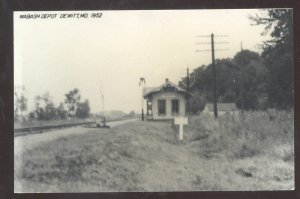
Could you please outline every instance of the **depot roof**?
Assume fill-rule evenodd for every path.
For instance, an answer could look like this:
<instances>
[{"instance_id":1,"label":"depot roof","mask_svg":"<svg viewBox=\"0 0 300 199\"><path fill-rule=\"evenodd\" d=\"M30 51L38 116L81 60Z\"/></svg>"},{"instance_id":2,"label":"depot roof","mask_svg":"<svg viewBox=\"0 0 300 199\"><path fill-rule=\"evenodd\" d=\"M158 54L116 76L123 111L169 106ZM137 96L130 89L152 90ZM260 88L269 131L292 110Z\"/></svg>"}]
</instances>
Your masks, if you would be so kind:
<instances>
[{"instance_id":1,"label":"depot roof","mask_svg":"<svg viewBox=\"0 0 300 199\"><path fill-rule=\"evenodd\" d=\"M149 97L155 93L164 92L170 92L174 91L177 92L184 94L188 96L191 96L191 94L186 90L171 82L167 79L166 79L165 83L158 87L145 87L143 90L143 97L145 98Z\"/></svg>"}]
</instances>

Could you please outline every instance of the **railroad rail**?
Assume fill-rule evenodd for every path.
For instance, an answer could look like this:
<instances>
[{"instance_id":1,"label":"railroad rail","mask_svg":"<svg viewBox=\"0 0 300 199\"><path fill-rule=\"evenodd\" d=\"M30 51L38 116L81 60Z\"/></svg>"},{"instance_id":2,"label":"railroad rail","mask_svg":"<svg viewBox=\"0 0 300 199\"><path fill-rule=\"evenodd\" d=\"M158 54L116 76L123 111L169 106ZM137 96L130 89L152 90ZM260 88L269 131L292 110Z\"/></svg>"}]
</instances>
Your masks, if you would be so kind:
<instances>
[{"instance_id":1,"label":"railroad rail","mask_svg":"<svg viewBox=\"0 0 300 199\"><path fill-rule=\"evenodd\" d=\"M54 129L65 128L79 126L85 125L89 125L97 123L97 121L90 121L88 122L68 123L64 124L46 125L29 127L15 128L14 131L14 137L19 136L31 134L43 133L44 131ZM106 122L120 121L129 118L122 118L118 119L114 119L106 120Z\"/></svg>"},{"instance_id":2,"label":"railroad rail","mask_svg":"<svg viewBox=\"0 0 300 199\"><path fill-rule=\"evenodd\" d=\"M14 136L18 136L32 134L41 133L45 131L46 130L55 129L71 127L79 126L84 125L88 125L96 123L96 121L93 121L89 122L85 122L73 123L61 124L51 125L37 126L21 128L15 128L14 131Z\"/></svg>"}]
</instances>

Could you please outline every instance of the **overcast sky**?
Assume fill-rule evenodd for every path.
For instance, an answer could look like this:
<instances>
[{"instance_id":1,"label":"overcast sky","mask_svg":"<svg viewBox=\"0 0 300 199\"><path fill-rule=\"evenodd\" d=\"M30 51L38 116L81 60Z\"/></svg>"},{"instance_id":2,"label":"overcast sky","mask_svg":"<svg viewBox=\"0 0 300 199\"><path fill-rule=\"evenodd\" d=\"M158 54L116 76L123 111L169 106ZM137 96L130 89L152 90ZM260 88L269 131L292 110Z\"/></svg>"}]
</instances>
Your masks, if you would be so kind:
<instances>
[{"instance_id":1,"label":"overcast sky","mask_svg":"<svg viewBox=\"0 0 300 199\"><path fill-rule=\"evenodd\" d=\"M29 110L34 109L34 97L49 91L56 106L64 100L64 94L74 88L78 88L83 99L89 99L92 112L102 111L102 104L100 90L101 86L104 94L104 106L105 110L141 111L141 89L138 84L140 77L145 77L147 86L158 86L163 83L166 77L176 84L186 73L186 68L190 67L190 71L203 64L209 64L211 60L211 52L194 52L198 50L210 49L210 45L196 45L195 42L210 42L210 38L196 36L201 35L208 35L212 33L219 35L228 35L229 37L214 38L216 42L231 42L227 44L217 45L214 48L231 49L227 51L216 51L215 58L232 58L240 49L240 43L243 42L243 48L258 52L262 51L256 46L267 38L260 35L263 30L263 26L252 26L247 16L259 10L242 10L181 10L159 11L101 11L81 12L90 14L99 12L103 13L100 19L90 18L58 18L63 13L81 13L77 12L14 12L14 86L21 85L26 86ZM54 19L20 19L20 14L44 14L47 13L55 13L59 16Z\"/></svg>"}]
</instances>

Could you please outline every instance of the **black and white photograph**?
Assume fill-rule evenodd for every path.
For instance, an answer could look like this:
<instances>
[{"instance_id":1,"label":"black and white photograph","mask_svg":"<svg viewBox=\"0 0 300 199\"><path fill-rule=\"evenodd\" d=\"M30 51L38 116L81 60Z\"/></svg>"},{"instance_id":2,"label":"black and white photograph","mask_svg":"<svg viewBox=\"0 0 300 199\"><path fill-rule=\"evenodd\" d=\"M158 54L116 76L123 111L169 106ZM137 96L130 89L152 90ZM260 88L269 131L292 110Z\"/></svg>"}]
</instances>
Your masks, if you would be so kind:
<instances>
[{"instance_id":1,"label":"black and white photograph","mask_svg":"<svg viewBox=\"0 0 300 199\"><path fill-rule=\"evenodd\" d=\"M97 192L191 192L214 191L274 191L295 189L294 122L293 8L267 8L263 9L205 9L149 10L13 11L14 111L14 193L64 193Z\"/></svg>"}]
</instances>

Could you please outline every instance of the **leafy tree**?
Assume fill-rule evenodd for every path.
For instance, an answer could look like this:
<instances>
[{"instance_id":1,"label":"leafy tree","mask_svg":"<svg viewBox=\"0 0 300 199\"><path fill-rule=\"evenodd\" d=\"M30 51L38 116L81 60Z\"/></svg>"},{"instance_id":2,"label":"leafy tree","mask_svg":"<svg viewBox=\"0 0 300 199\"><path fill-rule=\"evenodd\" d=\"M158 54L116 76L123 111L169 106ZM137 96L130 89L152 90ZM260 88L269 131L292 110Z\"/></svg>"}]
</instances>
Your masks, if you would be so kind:
<instances>
[{"instance_id":1,"label":"leafy tree","mask_svg":"<svg viewBox=\"0 0 300 199\"><path fill-rule=\"evenodd\" d=\"M58 116L57 115L56 109L52 100L52 98L49 93L50 92L47 92L41 96L37 96L35 99L36 101L35 108L36 106L36 111L37 119L41 120L46 119L44 120L54 119Z\"/></svg>"},{"instance_id":2,"label":"leafy tree","mask_svg":"<svg viewBox=\"0 0 300 199\"><path fill-rule=\"evenodd\" d=\"M68 115L67 109L66 111L63 103L59 103L61 104L57 107L57 113L60 119L66 119L67 117L67 113Z\"/></svg>"},{"instance_id":3,"label":"leafy tree","mask_svg":"<svg viewBox=\"0 0 300 199\"><path fill-rule=\"evenodd\" d=\"M205 98L198 92L194 92L192 97L190 99L190 105L189 109L190 113L195 114L199 113L200 112L204 109L205 105Z\"/></svg>"},{"instance_id":4,"label":"leafy tree","mask_svg":"<svg viewBox=\"0 0 300 199\"><path fill-rule=\"evenodd\" d=\"M260 34L262 35L266 35L270 32L271 39L269 39L263 42L262 46L266 52L275 48L280 47L288 48L292 47L293 39L293 14L292 9L265 9L260 15L256 14L255 16L249 16L249 18L252 23L252 25L264 25L265 27L264 31ZM293 49L288 49L291 50Z\"/></svg>"},{"instance_id":5,"label":"leafy tree","mask_svg":"<svg viewBox=\"0 0 300 199\"><path fill-rule=\"evenodd\" d=\"M215 65L216 65L217 81L217 92L218 102L234 102L235 98L235 86L236 76L237 70L235 65L233 64L231 59L217 59ZM195 82L191 89L192 93L196 93L198 92L202 93L203 97L205 97L207 101L212 102L213 100L213 81L212 66L211 64L207 66L202 66L194 70Z\"/></svg>"},{"instance_id":6,"label":"leafy tree","mask_svg":"<svg viewBox=\"0 0 300 199\"><path fill-rule=\"evenodd\" d=\"M266 84L265 82L267 77L267 70L261 58L258 53L247 50L243 50L235 55L233 62L236 66L237 71L236 72L236 98L235 102L239 108L248 110L251 109L255 109L262 108L261 103L263 95L264 96Z\"/></svg>"},{"instance_id":7,"label":"leafy tree","mask_svg":"<svg viewBox=\"0 0 300 199\"><path fill-rule=\"evenodd\" d=\"M39 95L35 97L35 109L36 119L40 120L45 119L45 116L44 111L45 113L43 106L43 100L41 96Z\"/></svg>"},{"instance_id":8,"label":"leafy tree","mask_svg":"<svg viewBox=\"0 0 300 199\"><path fill-rule=\"evenodd\" d=\"M290 108L293 107L293 94L294 90L293 83L293 29L292 16L293 14L291 9L269 9L264 11L259 15L253 16L249 16L250 20L252 21L253 25L264 25L265 29L262 35L270 34L271 39L265 41L262 45L264 50L262 54L269 73L267 86L268 100L270 106L282 109Z\"/></svg>"},{"instance_id":9,"label":"leafy tree","mask_svg":"<svg viewBox=\"0 0 300 199\"><path fill-rule=\"evenodd\" d=\"M262 108L264 103L265 89L266 85L265 80L267 75L267 71L262 59L258 53L247 50L243 50L235 55L233 59L217 59L215 63L216 69L217 91L217 101L223 103L236 103L239 108L250 109L255 109ZM193 71L193 75L195 78L194 83L191 88L191 92L194 94L201 93L202 97L206 99L209 103L213 101L213 81L212 66L211 64L207 66L202 66Z\"/></svg>"},{"instance_id":10,"label":"leafy tree","mask_svg":"<svg viewBox=\"0 0 300 199\"><path fill-rule=\"evenodd\" d=\"M28 99L26 98L24 92L25 94L26 90L24 86L20 86L22 87L15 87L14 96L14 119L17 120L20 116L23 120L23 114L27 109L27 103Z\"/></svg>"},{"instance_id":11,"label":"leafy tree","mask_svg":"<svg viewBox=\"0 0 300 199\"><path fill-rule=\"evenodd\" d=\"M37 119L36 112L37 111L31 111L29 114L29 119L33 120Z\"/></svg>"},{"instance_id":12,"label":"leafy tree","mask_svg":"<svg viewBox=\"0 0 300 199\"><path fill-rule=\"evenodd\" d=\"M255 61L260 61L260 55L257 53L252 51L246 50L242 50L242 51L237 53L234 57L234 61L236 65L237 64L238 67L241 68L244 66L249 64L250 62Z\"/></svg>"},{"instance_id":13,"label":"leafy tree","mask_svg":"<svg viewBox=\"0 0 300 199\"><path fill-rule=\"evenodd\" d=\"M236 66L233 63L231 59L223 59L219 60L216 60L216 70L217 92L218 102L230 103L235 101L236 94L235 91L235 82L237 70ZM212 91L214 90L211 90L211 94L213 94ZM212 84L212 79L211 81L211 86ZM211 75L212 78L212 72L210 75Z\"/></svg>"},{"instance_id":14,"label":"leafy tree","mask_svg":"<svg viewBox=\"0 0 300 199\"><path fill-rule=\"evenodd\" d=\"M76 116L76 117L84 119L85 118L89 117L90 111L89 101L87 100L83 101L85 102L81 102L77 103Z\"/></svg>"},{"instance_id":15,"label":"leafy tree","mask_svg":"<svg viewBox=\"0 0 300 199\"><path fill-rule=\"evenodd\" d=\"M76 113L76 110L81 97L79 93L79 90L76 88L70 91L68 92L70 93L65 94L66 100L65 98L65 102L68 107L68 115L74 117L75 117Z\"/></svg>"}]
</instances>

